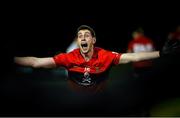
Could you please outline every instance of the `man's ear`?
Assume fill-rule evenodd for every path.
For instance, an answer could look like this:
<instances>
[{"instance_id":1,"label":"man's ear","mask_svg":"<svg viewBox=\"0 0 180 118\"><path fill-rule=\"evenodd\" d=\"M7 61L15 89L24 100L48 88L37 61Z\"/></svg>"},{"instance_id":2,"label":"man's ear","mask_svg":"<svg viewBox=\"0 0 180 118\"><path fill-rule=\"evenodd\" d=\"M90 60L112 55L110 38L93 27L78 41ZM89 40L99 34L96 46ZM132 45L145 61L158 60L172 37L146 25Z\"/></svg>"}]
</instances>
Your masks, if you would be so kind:
<instances>
[{"instance_id":1,"label":"man's ear","mask_svg":"<svg viewBox=\"0 0 180 118\"><path fill-rule=\"evenodd\" d=\"M94 36L93 40L93 44L97 43L96 42L96 38Z\"/></svg>"}]
</instances>

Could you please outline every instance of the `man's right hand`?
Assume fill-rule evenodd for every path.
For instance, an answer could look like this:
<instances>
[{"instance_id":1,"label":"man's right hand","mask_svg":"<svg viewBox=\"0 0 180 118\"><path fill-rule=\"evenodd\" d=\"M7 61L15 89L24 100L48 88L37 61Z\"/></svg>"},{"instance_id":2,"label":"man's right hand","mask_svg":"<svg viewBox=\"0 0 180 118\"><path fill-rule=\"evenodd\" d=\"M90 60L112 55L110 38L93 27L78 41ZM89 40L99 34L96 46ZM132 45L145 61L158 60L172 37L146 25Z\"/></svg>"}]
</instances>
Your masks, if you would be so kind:
<instances>
[{"instance_id":1,"label":"man's right hand","mask_svg":"<svg viewBox=\"0 0 180 118\"><path fill-rule=\"evenodd\" d=\"M161 57L171 55L176 55L180 54L180 40L174 39L168 39L165 43L161 51L160 50L160 55Z\"/></svg>"}]
</instances>

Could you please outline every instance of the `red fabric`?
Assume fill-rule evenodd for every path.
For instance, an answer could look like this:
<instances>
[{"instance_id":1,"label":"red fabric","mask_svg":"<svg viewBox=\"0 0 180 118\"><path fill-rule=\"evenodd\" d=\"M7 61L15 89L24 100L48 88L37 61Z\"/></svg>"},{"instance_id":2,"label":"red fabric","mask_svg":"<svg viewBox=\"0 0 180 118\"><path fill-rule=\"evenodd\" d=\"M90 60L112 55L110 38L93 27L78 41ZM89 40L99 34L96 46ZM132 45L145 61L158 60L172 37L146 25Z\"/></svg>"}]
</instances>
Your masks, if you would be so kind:
<instances>
[{"instance_id":1,"label":"red fabric","mask_svg":"<svg viewBox=\"0 0 180 118\"><path fill-rule=\"evenodd\" d=\"M149 52L154 50L155 48L153 41L151 39L144 36L141 36L141 37L134 39L133 39L129 42L128 49L129 50L132 52L144 52L142 51L146 52ZM133 65L135 68L139 68L148 67L152 65L151 61L149 60L144 61L134 62Z\"/></svg>"},{"instance_id":2,"label":"red fabric","mask_svg":"<svg viewBox=\"0 0 180 118\"><path fill-rule=\"evenodd\" d=\"M170 38L180 40L180 32L175 32L171 34L173 36Z\"/></svg>"},{"instance_id":3,"label":"red fabric","mask_svg":"<svg viewBox=\"0 0 180 118\"><path fill-rule=\"evenodd\" d=\"M92 57L89 61L86 62L80 52L80 50L79 48L69 53L62 53L54 56L53 58L57 66L63 66L69 70L70 71L84 73L85 66L86 67L90 68L90 73L97 74L106 71L112 65L116 65L120 62L119 61L121 54L105 50L101 48L95 47L94 49L94 53Z\"/></svg>"},{"instance_id":4,"label":"red fabric","mask_svg":"<svg viewBox=\"0 0 180 118\"><path fill-rule=\"evenodd\" d=\"M152 40L144 36L142 36L136 39L132 39L129 44L128 46L128 50L132 50L130 51L135 52L135 47L136 49L135 45L140 44L142 46L151 45L153 48L154 50L154 44ZM149 51L147 50L145 49L145 51ZM138 52L140 52L139 50ZM151 49L151 51L152 51L152 50Z\"/></svg>"}]
</instances>

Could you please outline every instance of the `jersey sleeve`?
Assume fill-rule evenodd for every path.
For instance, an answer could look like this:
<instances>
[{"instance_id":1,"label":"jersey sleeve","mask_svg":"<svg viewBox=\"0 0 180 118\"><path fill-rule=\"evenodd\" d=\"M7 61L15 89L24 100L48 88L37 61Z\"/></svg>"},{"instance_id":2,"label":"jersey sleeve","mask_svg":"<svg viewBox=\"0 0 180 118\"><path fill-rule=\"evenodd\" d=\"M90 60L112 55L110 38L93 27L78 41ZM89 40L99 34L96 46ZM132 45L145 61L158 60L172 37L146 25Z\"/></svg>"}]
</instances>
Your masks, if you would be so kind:
<instances>
[{"instance_id":1,"label":"jersey sleeve","mask_svg":"<svg viewBox=\"0 0 180 118\"><path fill-rule=\"evenodd\" d=\"M111 52L111 56L110 54L111 58L113 58L112 63L114 65L118 65L119 64L120 56L121 58L121 53L113 52Z\"/></svg>"},{"instance_id":2,"label":"jersey sleeve","mask_svg":"<svg viewBox=\"0 0 180 118\"><path fill-rule=\"evenodd\" d=\"M69 63L68 58L68 54L66 53L61 53L59 54L54 56L53 58L54 60L56 65L59 66L68 67Z\"/></svg>"}]
</instances>

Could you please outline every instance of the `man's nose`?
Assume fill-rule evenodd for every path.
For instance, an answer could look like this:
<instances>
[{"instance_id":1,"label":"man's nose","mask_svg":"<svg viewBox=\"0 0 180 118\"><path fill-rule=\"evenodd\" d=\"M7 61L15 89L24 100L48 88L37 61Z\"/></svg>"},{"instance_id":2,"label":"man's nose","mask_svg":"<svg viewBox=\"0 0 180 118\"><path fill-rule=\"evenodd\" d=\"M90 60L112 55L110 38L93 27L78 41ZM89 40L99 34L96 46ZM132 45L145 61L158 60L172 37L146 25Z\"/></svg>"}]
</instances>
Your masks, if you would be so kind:
<instances>
[{"instance_id":1,"label":"man's nose","mask_svg":"<svg viewBox=\"0 0 180 118\"><path fill-rule=\"evenodd\" d=\"M81 41L85 41L86 40L84 36L81 40Z\"/></svg>"}]
</instances>

